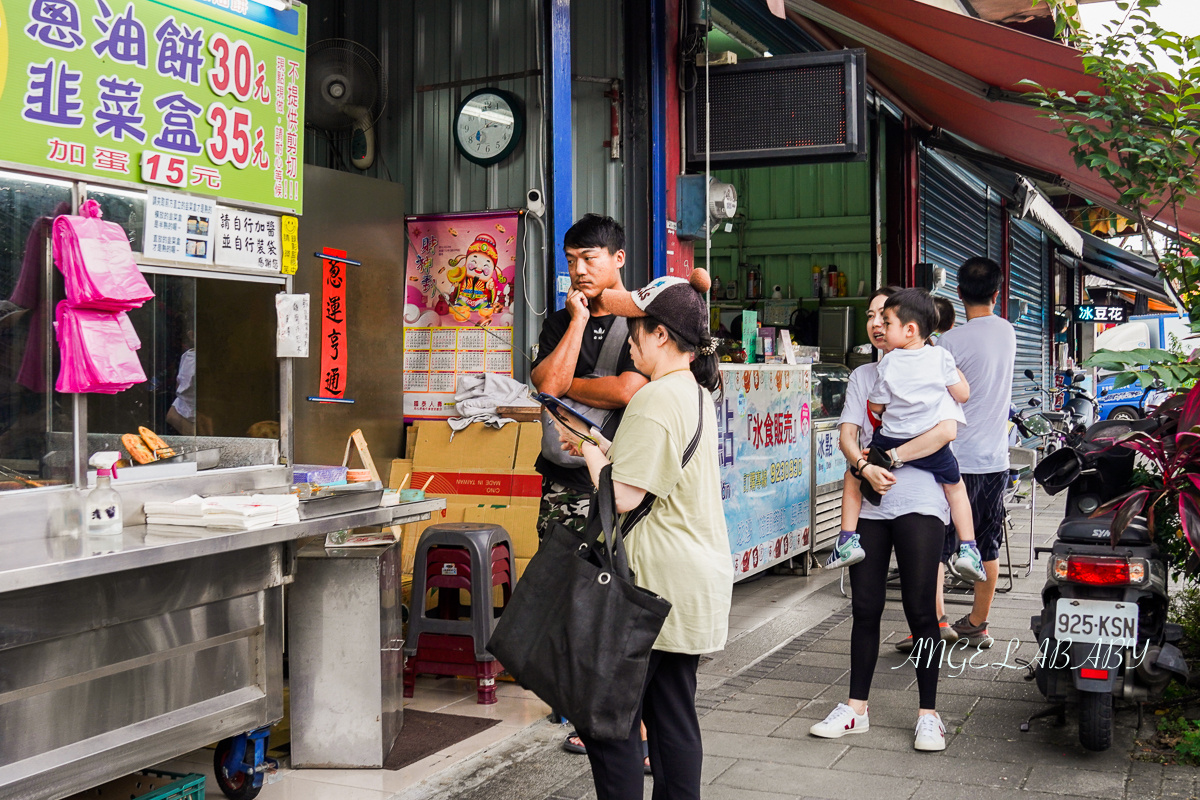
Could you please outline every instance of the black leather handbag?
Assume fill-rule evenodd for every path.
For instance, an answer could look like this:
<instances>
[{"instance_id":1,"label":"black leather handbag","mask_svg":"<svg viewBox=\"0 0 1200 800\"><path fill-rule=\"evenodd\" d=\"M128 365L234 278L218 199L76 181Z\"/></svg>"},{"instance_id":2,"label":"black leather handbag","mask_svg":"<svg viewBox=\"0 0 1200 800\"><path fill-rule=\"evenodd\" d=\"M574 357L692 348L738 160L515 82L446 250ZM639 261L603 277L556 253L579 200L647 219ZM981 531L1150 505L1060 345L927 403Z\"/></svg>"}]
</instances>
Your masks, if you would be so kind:
<instances>
[{"instance_id":1,"label":"black leather handbag","mask_svg":"<svg viewBox=\"0 0 1200 800\"><path fill-rule=\"evenodd\" d=\"M525 570L486 647L519 683L569 719L584 736L597 740L625 740L637 722L651 649L671 608L670 601L636 585L628 562L615 505L610 465L604 468L583 535L555 522Z\"/></svg>"}]
</instances>

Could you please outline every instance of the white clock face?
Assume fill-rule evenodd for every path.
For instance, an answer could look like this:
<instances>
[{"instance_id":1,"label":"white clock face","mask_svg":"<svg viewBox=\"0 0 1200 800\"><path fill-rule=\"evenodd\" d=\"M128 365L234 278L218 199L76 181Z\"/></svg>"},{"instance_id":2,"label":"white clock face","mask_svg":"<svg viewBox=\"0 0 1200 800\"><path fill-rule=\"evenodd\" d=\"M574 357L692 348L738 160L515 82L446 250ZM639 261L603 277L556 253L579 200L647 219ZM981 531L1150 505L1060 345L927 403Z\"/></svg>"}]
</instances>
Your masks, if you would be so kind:
<instances>
[{"instance_id":1,"label":"white clock face","mask_svg":"<svg viewBox=\"0 0 1200 800\"><path fill-rule=\"evenodd\" d=\"M506 100L495 94L479 94L463 106L456 123L456 136L464 152L481 160L494 159L504 152L514 138L516 131L516 122L514 110Z\"/></svg>"}]
</instances>

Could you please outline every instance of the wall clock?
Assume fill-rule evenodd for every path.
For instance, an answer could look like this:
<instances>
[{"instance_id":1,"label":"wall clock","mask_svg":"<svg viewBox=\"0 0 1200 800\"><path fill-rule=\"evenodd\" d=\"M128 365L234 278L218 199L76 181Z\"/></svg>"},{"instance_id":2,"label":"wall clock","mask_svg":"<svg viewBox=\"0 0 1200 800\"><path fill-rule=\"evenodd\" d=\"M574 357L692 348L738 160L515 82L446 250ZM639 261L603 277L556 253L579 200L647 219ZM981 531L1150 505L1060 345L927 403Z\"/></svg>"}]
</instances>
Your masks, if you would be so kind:
<instances>
[{"instance_id":1,"label":"wall clock","mask_svg":"<svg viewBox=\"0 0 1200 800\"><path fill-rule=\"evenodd\" d=\"M465 98L459 107L454 122L454 139L458 150L469 161L484 166L496 164L508 158L520 144L524 126L524 114L518 98L511 93L497 89L487 88L473 92Z\"/></svg>"}]
</instances>

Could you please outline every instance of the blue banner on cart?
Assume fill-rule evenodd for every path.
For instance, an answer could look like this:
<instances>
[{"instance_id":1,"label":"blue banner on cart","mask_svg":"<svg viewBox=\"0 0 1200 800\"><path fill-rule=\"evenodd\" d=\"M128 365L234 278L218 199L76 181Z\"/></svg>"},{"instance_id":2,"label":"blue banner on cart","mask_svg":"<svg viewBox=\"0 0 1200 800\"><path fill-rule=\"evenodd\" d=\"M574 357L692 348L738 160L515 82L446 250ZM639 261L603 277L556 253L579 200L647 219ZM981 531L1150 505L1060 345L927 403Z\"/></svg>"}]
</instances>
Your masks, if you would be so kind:
<instances>
[{"instance_id":1,"label":"blue banner on cart","mask_svg":"<svg viewBox=\"0 0 1200 800\"><path fill-rule=\"evenodd\" d=\"M811 473L811 372L808 366L723 366L724 396L718 404L719 455L722 481L722 496L736 580L749 576L781 561L807 551L810 544L811 518L810 487Z\"/></svg>"},{"instance_id":2,"label":"blue banner on cart","mask_svg":"<svg viewBox=\"0 0 1200 800\"><path fill-rule=\"evenodd\" d=\"M839 447L839 431L838 426L813 431L813 458L816 475L815 485L820 488L833 483L840 483L843 479L847 465L846 460Z\"/></svg>"}]
</instances>

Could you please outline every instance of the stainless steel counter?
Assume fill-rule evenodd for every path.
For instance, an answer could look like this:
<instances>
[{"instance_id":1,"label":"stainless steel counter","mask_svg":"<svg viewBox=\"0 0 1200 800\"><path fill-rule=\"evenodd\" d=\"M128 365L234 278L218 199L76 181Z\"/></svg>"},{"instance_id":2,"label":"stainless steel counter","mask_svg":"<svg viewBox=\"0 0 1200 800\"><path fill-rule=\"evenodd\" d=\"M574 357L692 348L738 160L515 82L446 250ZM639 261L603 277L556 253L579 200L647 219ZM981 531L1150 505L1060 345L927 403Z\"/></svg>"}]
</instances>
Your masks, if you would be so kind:
<instances>
[{"instance_id":1,"label":"stainless steel counter","mask_svg":"<svg viewBox=\"0 0 1200 800\"><path fill-rule=\"evenodd\" d=\"M135 526L114 537L63 536L17 539L10 528L0 550L0 796L9 800L55 800L227 737L272 724L282 717L283 586L291 580L296 540L347 528L418 521L445 507L443 499L313 519L244 533L168 526Z\"/></svg>"},{"instance_id":2,"label":"stainless steel counter","mask_svg":"<svg viewBox=\"0 0 1200 800\"><path fill-rule=\"evenodd\" d=\"M200 527L145 525L127 527L120 536L39 536L27 539L7 539L0 544L0 593L177 561L315 536L349 528L403 523L427 519L431 513L445 508L445 500L438 498L400 505L314 519L247 532L216 531Z\"/></svg>"}]
</instances>

